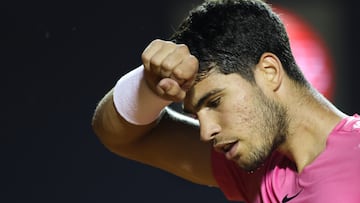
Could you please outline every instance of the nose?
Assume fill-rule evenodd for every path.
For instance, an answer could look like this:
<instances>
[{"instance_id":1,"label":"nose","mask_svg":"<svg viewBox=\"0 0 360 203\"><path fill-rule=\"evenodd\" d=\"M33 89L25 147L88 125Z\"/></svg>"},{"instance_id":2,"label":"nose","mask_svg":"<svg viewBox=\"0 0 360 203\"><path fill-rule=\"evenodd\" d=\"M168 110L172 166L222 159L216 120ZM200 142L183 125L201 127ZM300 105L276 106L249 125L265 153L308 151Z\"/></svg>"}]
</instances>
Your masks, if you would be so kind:
<instances>
[{"instance_id":1,"label":"nose","mask_svg":"<svg viewBox=\"0 0 360 203\"><path fill-rule=\"evenodd\" d=\"M221 129L220 125L219 125L214 116L212 116L204 111L203 112L199 111L197 115L199 120L200 126L200 139L205 142L215 141L214 140L215 136L220 133Z\"/></svg>"}]
</instances>

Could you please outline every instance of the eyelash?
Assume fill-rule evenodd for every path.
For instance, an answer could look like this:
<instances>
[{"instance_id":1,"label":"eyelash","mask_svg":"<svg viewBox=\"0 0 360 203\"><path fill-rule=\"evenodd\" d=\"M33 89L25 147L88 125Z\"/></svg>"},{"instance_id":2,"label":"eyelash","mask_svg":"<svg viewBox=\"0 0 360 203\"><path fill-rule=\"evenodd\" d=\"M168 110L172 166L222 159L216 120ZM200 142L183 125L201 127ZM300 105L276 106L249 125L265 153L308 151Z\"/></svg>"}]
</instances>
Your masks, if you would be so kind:
<instances>
[{"instance_id":1,"label":"eyelash","mask_svg":"<svg viewBox=\"0 0 360 203\"><path fill-rule=\"evenodd\" d=\"M214 99L209 101L207 104L207 107L211 108L215 108L218 107L221 101L221 99L222 98L218 97Z\"/></svg>"}]
</instances>

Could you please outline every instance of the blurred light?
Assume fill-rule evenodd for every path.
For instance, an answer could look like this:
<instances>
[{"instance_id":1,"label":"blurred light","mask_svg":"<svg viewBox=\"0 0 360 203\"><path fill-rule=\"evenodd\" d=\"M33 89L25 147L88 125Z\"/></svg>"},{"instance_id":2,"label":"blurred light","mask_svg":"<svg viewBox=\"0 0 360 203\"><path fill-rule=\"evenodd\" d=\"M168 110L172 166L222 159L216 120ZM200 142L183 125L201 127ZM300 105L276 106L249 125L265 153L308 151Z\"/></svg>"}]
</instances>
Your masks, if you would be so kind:
<instances>
[{"instance_id":1,"label":"blurred light","mask_svg":"<svg viewBox=\"0 0 360 203\"><path fill-rule=\"evenodd\" d=\"M334 85L334 75L332 62L328 51L323 41L315 31L311 27L306 21L302 19L294 13L278 6L273 4L274 11L279 14L284 23L289 36L290 41L290 45L297 63L310 83L321 93L327 98L331 100L333 99Z\"/></svg>"}]
</instances>

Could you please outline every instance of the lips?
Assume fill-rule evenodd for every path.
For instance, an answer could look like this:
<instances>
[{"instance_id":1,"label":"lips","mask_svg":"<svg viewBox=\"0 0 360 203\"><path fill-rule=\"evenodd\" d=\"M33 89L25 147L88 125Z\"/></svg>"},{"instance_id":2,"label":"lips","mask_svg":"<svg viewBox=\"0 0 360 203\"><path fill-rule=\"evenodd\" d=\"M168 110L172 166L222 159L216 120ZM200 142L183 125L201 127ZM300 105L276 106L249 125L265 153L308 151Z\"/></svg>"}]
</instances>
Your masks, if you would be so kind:
<instances>
[{"instance_id":1,"label":"lips","mask_svg":"<svg viewBox=\"0 0 360 203\"><path fill-rule=\"evenodd\" d=\"M237 149L239 142L235 142L231 144L231 145L225 154L225 155L228 160L234 160L234 159L239 157Z\"/></svg>"},{"instance_id":2,"label":"lips","mask_svg":"<svg viewBox=\"0 0 360 203\"><path fill-rule=\"evenodd\" d=\"M233 145L233 143L229 143L231 144L225 144L227 145L223 146L222 151L225 153L229 151Z\"/></svg>"},{"instance_id":3,"label":"lips","mask_svg":"<svg viewBox=\"0 0 360 203\"><path fill-rule=\"evenodd\" d=\"M227 156L225 157L229 157L231 158L235 155L236 151L236 149L238 141L233 141L229 142L226 142L218 143L213 147L218 151L223 153Z\"/></svg>"}]
</instances>

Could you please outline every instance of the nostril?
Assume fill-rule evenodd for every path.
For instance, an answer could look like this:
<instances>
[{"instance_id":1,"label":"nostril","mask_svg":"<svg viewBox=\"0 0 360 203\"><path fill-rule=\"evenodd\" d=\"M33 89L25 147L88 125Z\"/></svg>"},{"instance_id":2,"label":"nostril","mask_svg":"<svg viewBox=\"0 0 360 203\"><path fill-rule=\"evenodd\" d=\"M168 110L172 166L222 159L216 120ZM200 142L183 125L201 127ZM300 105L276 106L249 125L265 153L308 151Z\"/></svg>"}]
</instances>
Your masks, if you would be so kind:
<instances>
[{"instance_id":1,"label":"nostril","mask_svg":"<svg viewBox=\"0 0 360 203\"><path fill-rule=\"evenodd\" d=\"M214 138L211 140L212 146L216 146L217 142L215 138Z\"/></svg>"}]
</instances>

